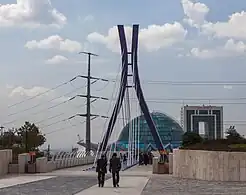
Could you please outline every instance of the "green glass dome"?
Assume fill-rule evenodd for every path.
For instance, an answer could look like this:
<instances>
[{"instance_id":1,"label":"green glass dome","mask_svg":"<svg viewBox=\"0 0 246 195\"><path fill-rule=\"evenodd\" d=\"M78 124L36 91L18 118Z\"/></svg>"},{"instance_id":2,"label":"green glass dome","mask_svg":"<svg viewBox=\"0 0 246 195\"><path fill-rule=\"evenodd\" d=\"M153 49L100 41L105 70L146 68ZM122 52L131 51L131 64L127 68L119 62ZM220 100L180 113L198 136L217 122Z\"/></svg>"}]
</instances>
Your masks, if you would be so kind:
<instances>
[{"instance_id":1,"label":"green glass dome","mask_svg":"<svg viewBox=\"0 0 246 195\"><path fill-rule=\"evenodd\" d=\"M163 113L157 112L152 112L151 115L162 141L164 145L170 143L177 147L180 145L182 138L183 133L184 133L182 128L175 120ZM155 145L151 132L145 119L143 115L135 118L123 128L119 137L117 143L121 145L122 143L126 148L128 144L129 134L129 128L131 127L137 129L139 129L139 142L142 148L149 144ZM136 135L137 133L138 135L137 131L136 129Z\"/></svg>"}]
</instances>

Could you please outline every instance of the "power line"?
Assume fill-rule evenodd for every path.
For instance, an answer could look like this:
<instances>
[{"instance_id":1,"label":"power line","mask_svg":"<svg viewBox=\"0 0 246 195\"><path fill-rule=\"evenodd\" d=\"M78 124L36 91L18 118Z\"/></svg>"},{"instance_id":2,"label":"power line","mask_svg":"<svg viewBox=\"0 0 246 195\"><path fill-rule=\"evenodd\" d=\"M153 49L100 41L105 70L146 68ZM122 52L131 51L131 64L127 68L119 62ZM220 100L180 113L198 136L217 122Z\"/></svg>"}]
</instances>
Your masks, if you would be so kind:
<instances>
[{"instance_id":1,"label":"power line","mask_svg":"<svg viewBox=\"0 0 246 195\"><path fill-rule=\"evenodd\" d=\"M53 123L46 125L40 127L40 128L49 127L63 122L68 121L69 121L74 118L78 116L85 116L85 113L84 115L80 114L75 114L77 115L74 115L65 119L57 121ZM223 122L227 122L229 124L233 123L234 124L245 122L246 122L246 120L224 120ZM104 118L109 118L109 116L98 115L94 115L92 114L90 115L94 117L90 120L93 120L99 117ZM170 119L164 119L161 121L170 121ZM125 119L123 118L117 118L120 119ZM223 123L225 124L227 123Z\"/></svg>"},{"instance_id":2,"label":"power line","mask_svg":"<svg viewBox=\"0 0 246 195\"><path fill-rule=\"evenodd\" d=\"M26 99L14 104L8 106L8 108L10 108L23 103L30 100L34 99L45 94L57 89L65 85L66 85L71 82L77 79L79 77L77 76L73 78L68 81L65 82L54 87L43 92L39 93L36 95Z\"/></svg>"},{"instance_id":3,"label":"power line","mask_svg":"<svg viewBox=\"0 0 246 195\"><path fill-rule=\"evenodd\" d=\"M39 124L46 121L56 118L60 116L65 115L65 112L58 114L44 119L37 122L34 122L34 124ZM81 108L85 107L86 104L85 103L83 104L75 107L77 108Z\"/></svg>"},{"instance_id":4,"label":"power line","mask_svg":"<svg viewBox=\"0 0 246 195\"><path fill-rule=\"evenodd\" d=\"M186 102L182 101L178 102L167 101L157 100L146 100L146 102L153 103L168 104L190 104L188 105L194 104L192 105L197 104L203 104L216 105L220 104L221 105L246 105L246 102L218 102L214 103L210 102Z\"/></svg>"},{"instance_id":5,"label":"power line","mask_svg":"<svg viewBox=\"0 0 246 195\"><path fill-rule=\"evenodd\" d=\"M145 98L150 101L195 101L193 100L198 101L220 101L218 100L223 101L237 101L246 100L246 97L230 98L211 98L213 97L209 98L147 98L149 97ZM130 100L138 100L135 98L130 98ZM117 99L112 99L115 100Z\"/></svg>"},{"instance_id":6,"label":"power line","mask_svg":"<svg viewBox=\"0 0 246 195\"><path fill-rule=\"evenodd\" d=\"M219 85L217 86L224 85L222 86L229 85L235 86L239 85L244 86L246 85L246 81L173 81L155 80L141 80L141 83L144 84L162 85L179 85L183 86L188 85L186 86L197 85L202 85L206 86L215 85L213 86ZM120 80L114 79L109 79L110 81L115 82L120 82Z\"/></svg>"},{"instance_id":7,"label":"power line","mask_svg":"<svg viewBox=\"0 0 246 195\"><path fill-rule=\"evenodd\" d=\"M54 116L49 117L45 119L41 120L37 122L34 122L34 124L39 124L45 121L53 119L61 116L65 114L66 113L61 113L59 114L58 114Z\"/></svg>"},{"instance_id":8,"label":"power line","mask_svg":"<svg viewBox=\"0 0 246 195\"><path fill-rule=\"evenodd\" d=\"M168 101L168 100L164 98L158 99L147 99L146 97L146 102L152 103L156 103L171 104L205 104L216 105L220 104L225 105L246 105L246 102L210 102L211 101L214 99L210 100L212 99L207 99L205 100L209 102L206 102L190 102L186 100L182 99L175 99L178 101ZM130 99L133 101L139 101L135 98ZM201 99L197 99L197 101L199 100ZM113 99L114 101L116 100L114 99ZM218 100L220 99L215 99Z\"/></svg>"},{"instance_id":9,"label":"power line","mask_svg":"<svg viewBox=\"0 0 246 195\"><path fill-rule=\"evenodd\" d=\"M237 98L146 98L146 99L159 101L160 100L175 101L175 100L178 101L192 101L196 100L207 101L215 101L222 100L226 101L227 99L227 101L232 100L230 101L242 100L246 100L246 97L239 97Z\"/></svg>"},{"instance_id":10,"label":"power line","mask_svg":"<svg viewBox=\"0 0 246 195\"><path fill-rule=\"evenodd\" d=\"M80 87L66 94L52 99L46 102L41 103L27 109L22 110L8 115L8 117L11 116L28 111L40 106L41 105L45 104L43 103L48 103L60 98L66 95L72 94L73 93L80 89L84 88L86 86L81 86L83 87ZM74 96L73 98L69 98L68 100L62 102L49 107L36 112L31 113L30 115L36 115L48 110L55 108L68 102L74 99ZM3 125L7 125L12 123L15 122L21 118L24 118L22 117L15 119L11 121L4 123L3 124Z\"/></svg>"},{"instance_id":11,"label":"power line","mask_svg":"<svg viewBox=\"0 0 246 195\"><path fill-rule=\"evenodd\" d=\"M43 112L54 108L59 106L65 102L63 102L58 104L57 104L53 106L49 107L37 112L31 113L31 115L37 115ZM66 113L61 113L56 115L55 115L42 120L37 122L33 122L36 124L40 124L41 122L53 119L65 114ZM18 119L15 119L6 123L3 123L3 125L7 125L15 122L19 120L21 118L16 118ZM86 106L85 101L84 104L77 106L75 107L79 108L82 108ZM93 100L90 102L92 103L98 100L100 98L97 98Z\"/></svg>"},{"instance_id":12,"label":"power line","mask_svg":"<svg viewBox=\"0 0 246 195\"><path fill-rule=\"evenodd\" d=\"M161 81L147 80L143 80L143 85L144 83L151 84L161 84L166 85L164 84L169 85L246 85L246 81Z\"/></svg>"},{"instance_id":13,"label":"power line","mask_svg":"<svg viewBox=\"0 0 246 195\"><path fill-rule=\"evenodd\" d=\"M85 78L87 77L82 75L78 75L74 77L68 81L54 87L43 92L39 93L36 95L26 99L14 104L8 106L8 108L11 108L17 105L21 104L25 102L36 98L50 92L55 90L63 86L68 84L68 83L72 84L72 82L78 78ZM107 79L103 79L95 77L91 77L91 79L95 80L90 84L92 84L100 80L104 81L108 81ZM86 84L85 88L87 86Z\"/></svg>"},{"instance_id":14,"label":"power line","mask_svg":"<svg viewBox=\"0 0 246 195\"><path fill-rule=\"evenodd\" d=\"M44 134L47 135L58 132L65 130L67 130L67 128L72 127L76 127L79 125L75 125L71 124L71 126L67 127L65 127L59 128L50 132ZM92 116L91 121L97 118L98 117L93 117ZM86 123L86 120L85 120L82 122L79 123L82 124ZM70 121L69 118L65 120L63 121Z\"/></svg>"},{"instance_id":15,"label":"power line","mask_svg":"<svg viewBox=\"0 0 246 195\"><path fill-rule=\"evenodd\" d=\"M55 130L51 131L47 133L44 133L44 135L48 135L59 132L67 130L70 128L78 127L80 125L78 124L72 124L72 125L65 127L59 128ZM246 123L241 123L243 124L235 124L235 126L246 126ZM224 123L224 125L233 125L230 123ZM83 124L87 121L84 121L80 124Z\"/></svg>"},{"instance_id":16,"label":"power line","mask_svg":"<svg viewBox=\"0 0 246 195\"><path fill-rule=\"evenodd\" d=\"M47 135L52 134L58 132L66 130L69 128L73 128L79 126L77 125L71 125L68 127L59 128L50 132L44 134ZM85 122L84 120L82 124L86 123Z\"/></svg>"},{"instance_id":17,"label":"power line","mask_svg":"<svg viewBox=\"0 0 246 195\"><path fill-rule=\"evenodd\" d=\"M8 117L11 116L31 110L42 105L46 103L49 103L53 101L63 97L71 94L77 91L86 87L86 85L84 85L82 86L77 88L69 92L58 97L56 97L48 101L40 103L36 105L26 109L19 111L16 112L8 115ZM73 97L68 99L68 100L62 102L49 107L33 113L30 114L32 115L36 115L41 113L47 110L49 110L55 108L68 102L71 101L77 97L81 95L77 95ZM5 125L18 121L17 120L20 118L16 119L15 119L11 121L4 123L2 124ZM97 79L90 83L93 84L99 80ZM93 98L97 98L99 97L95 97ZM91 102L97 101L95 100Z\"/></svg>"},{"instance_id":18,"label":"power line","mask_svg":"<svg viewBox=\"0 0 246 195\"><path fill-rule=\"evenodd\" d=\"M28 108L18 111L14 113L9 114L8 117L11 116L21 113L31 110L40 106L44 104L49 103L53 101L61 98L65 96L67 96L77 91L86 87L86 85L84 85L82 86L77 88L65 94L59 96L47 101L43 102L40 103ZM69 101L69 99L63 102L62 103L62 104L67 101Z\"/></svg>"}]
</instances>

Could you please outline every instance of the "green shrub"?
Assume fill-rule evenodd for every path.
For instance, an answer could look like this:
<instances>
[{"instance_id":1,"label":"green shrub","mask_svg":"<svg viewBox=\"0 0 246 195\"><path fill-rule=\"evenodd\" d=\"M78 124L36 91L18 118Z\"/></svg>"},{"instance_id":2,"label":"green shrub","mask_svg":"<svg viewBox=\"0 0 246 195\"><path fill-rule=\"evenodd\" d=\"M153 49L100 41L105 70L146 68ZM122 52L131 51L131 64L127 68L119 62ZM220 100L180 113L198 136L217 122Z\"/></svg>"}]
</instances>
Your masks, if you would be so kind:
<instances>
[{"instance_id":1,"label":"green shrub","mask_svg":"<svg viewBox=\"0 0 246 195\"><path fill-rule=\"evenodd\" d=\"M193 145L198 143L202 143L203 142L203 138L198 134L193 132L188 132L184 133L182 140L182 147L185 147Z\"/></svg>"}]
</instances>

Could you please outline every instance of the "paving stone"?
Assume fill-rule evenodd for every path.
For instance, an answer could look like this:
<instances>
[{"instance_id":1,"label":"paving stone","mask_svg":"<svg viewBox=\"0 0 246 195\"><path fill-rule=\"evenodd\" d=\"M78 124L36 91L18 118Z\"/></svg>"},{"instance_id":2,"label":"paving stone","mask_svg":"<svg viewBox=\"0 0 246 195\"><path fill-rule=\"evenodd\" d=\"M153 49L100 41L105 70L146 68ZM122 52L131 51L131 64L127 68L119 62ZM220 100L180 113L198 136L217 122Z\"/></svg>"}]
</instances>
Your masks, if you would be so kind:
<instances>
[{"instance_id":1,"label":"paving stone","mask_svg":"<svg viewBox=\"0 0 246 195\"><path fill-rule=\"evenodd\" d=\"M14 186L0 189L0 195L62 195L72 195L91 187L97 184L97 177L92 177L86 176L76 177L78 176L74 177L57 177L40 181L24 184Z\"/></svg>"},{"instance_id":2,"label":"paving stone","mask_svg":"<svg viewBox=\"0 0 246 195\"><path fill-rule=\"evenodd\" d=\"M168 175L164 176L154 176L151 178L143 191L141 195L196 195L231 195L245 195L246 193L246 183L244 182L212 182L196 180L182 179L174 178L171 176Z\"/></svg>"}]
</instances>

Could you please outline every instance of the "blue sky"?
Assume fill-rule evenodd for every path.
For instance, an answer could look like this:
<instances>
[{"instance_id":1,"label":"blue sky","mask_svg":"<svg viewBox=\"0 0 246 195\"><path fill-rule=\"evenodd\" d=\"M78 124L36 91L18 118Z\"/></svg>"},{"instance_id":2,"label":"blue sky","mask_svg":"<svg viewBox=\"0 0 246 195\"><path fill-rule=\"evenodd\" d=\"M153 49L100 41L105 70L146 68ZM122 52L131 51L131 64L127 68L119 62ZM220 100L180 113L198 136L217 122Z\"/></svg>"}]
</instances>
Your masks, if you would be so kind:
<instances>
[{"instance_id":1,"label":"blue sky","mask_svg":"<svg viewBox=\"0 0 246 195\"><path fill-rule=\"evenodd\" d=\"M86 70L86 57L76 53L81 50L86 50L98 53L100 55L97 59L93 59L92 72L94 76L113 77L117 74L120 62L120 57L118 51L117 33L113 27L120 23L129 26L134 23L140 24L140 56L139 63L141 80L180 81L245 81L246 31L245 21L246 17L246 2L241 0L237 1L225 0L216 1L212 0L157 0L153 2L145 0L139 1L115 1L75 0L71 1L59 0L51 0L51 4L46 0L37 1L33 0L18 1L25 4L16 4L16 0L0 0L0 50L1 54L0 63L1 98L3 103L0 104L1 108L7 113L13 113L41 102L45 103L41 107L45 108L56 103L46 103L53 98L62 95L85 83L81 80L77 81L73 85L69 85L42 97L33 99L10 109L6 106L27 98L68 80L79 74L84 74ZM246 97L244 86L234 86L230 87L218 86L192 86L181 87L175 86L143 84L144 92L147 99L184 98L231 98ZM80 105L82 100L77 100L68 105L63 105L58 108L34 117L31 113L35 111L34 109L29 112L17 114L10 118L2 114L3 124L14 119L18 119L16 124L7 124L10 126L22 124L24 119L36 122L64 111L67 111L66 116L62 116L51 121L46 121L43 126L84 110L74 110L71 105ZM159 110L167 113L179 120L181 104L162 103L164 104L149 103L150 110ZM244 120L244 104L238 105L225 105L225 120ZM104 84L97 83L93 87L93 93L110 97L113 90L113 83L108 84L104 89ZM64 146L71 147L77 139L77 135L85 136L83 124L74 129ZM105 114L109 107L108 103L95 102L93 110ZM56 147L61 147L61 143L55 139L57 134L48 135L48 141ZM70 124L59 124L41 129L46 133ZM102 132L101 128L91 134L94 141L99 141L98 131ZM93 122L96 129L103 124L103 119ZM60 136L66 137L68 131L61 131ZM244 126L238 126L239 131L244 133ZM15 10L6 4L12 4ZM85 93L85 89L78 92ZM228 21L231 15L232 20Z\"/></svg>"}]
</instances>

